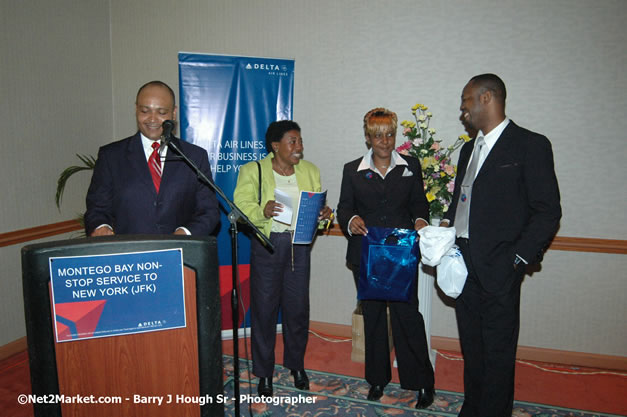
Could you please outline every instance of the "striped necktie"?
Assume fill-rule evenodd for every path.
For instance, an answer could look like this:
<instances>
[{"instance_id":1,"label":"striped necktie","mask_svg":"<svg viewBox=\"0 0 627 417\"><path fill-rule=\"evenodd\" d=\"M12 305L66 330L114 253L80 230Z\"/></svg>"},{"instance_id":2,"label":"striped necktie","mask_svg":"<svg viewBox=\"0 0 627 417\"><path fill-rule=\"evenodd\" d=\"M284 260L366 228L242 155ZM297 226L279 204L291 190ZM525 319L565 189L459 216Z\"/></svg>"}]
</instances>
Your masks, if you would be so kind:
<instances>
[{"instance_id":1,"label":"striped necktie","mask_svg":"<svg viewBox=\"0 0 627 417\"><path fill-rule=\"evenodd\" d=\"M148 163L153 182L157 193L159 192L162 170L161 160L159 152L160 143L156 140L152 145L153 151L148 160Z\"/></svg>"}]
</instances>

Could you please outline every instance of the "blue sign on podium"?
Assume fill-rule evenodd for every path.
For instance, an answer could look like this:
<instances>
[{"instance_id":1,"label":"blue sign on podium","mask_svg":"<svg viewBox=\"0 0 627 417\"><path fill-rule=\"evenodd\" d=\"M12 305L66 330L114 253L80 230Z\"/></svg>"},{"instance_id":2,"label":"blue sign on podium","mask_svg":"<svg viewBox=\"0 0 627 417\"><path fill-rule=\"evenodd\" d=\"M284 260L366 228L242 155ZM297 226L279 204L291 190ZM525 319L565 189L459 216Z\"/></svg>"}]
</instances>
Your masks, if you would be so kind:
<instances>
[{"instance_id":1,"label":"blue sign on podium","mask_svg":"<svg viewBox=\"0 0 627 417\"><path fill-rule=\"evenodd\" d=\"M186 327L183 270L183 259L182 248L153 251L100 255L64 257L53 257L49 259L56 339L60 342Z\"/></svg>"}]
</instances>

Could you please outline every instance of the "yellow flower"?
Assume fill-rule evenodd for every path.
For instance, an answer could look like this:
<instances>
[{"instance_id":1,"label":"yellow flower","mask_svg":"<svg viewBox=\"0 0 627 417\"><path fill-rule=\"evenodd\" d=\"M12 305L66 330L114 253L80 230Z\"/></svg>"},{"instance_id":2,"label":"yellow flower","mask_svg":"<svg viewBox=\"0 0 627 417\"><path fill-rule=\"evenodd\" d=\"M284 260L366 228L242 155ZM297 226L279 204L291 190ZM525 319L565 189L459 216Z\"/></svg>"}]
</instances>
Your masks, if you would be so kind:
<instances>
[{"instance_id":1,"label":"yellow flower","mask_svg":"<svg viewBox=\"0 0 627 417\"><path fill-rule=\"evenodd\" d=\"M440 217L448 210L453 189L454 179L457 167L451 163L450 154L472 139L467 135L460 135L453 145L447 147L435 138L437 130L429 125L433 115L425 104L417 103L411 107L412 115L411 121L405 120L400 124L404 127L403 134L408 140L400 148L409 151L418 158L422 167L424 192L429 203L431 214Z\"/></svg>"},{"instance_id":2,"label":"yellow flower","mask_svg":"<svg viewBox=\"0 0 627 417\"><path fill-rule=\"evenodd\" d=\"M425 157L421 162L423 170L430 167L438 167L439 169L439 164L437 160L432 156L428 156L430 157Z\"/></svg>"}]
</instances>

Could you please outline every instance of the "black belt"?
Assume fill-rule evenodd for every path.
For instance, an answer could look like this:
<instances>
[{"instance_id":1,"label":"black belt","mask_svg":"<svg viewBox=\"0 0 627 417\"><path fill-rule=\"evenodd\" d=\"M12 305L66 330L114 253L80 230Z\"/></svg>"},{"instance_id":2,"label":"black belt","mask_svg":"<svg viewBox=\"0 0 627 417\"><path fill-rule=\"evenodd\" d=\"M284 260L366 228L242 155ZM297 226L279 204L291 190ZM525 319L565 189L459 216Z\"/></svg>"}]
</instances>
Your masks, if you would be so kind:
<instances>
[{"instance_id":1,"label":"black belt","mask_svg":"<svg viewBox=\"0 0 627 417\"><path fill-rule=\"evenodd\" d=\"M459 243L467 245L469 244L469 240L468 238L458 237L456 239L456 243L460 244Z\"/></svg>"}]
</instances>

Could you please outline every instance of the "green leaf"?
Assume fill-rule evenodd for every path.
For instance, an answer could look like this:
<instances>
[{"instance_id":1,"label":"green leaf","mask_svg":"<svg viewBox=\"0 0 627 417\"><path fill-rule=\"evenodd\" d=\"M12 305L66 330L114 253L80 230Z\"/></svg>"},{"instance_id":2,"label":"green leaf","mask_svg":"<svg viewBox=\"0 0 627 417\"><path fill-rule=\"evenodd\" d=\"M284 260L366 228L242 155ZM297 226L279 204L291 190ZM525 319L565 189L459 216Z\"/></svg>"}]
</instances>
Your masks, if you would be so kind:
<instances>
[{"instance_id":1,"label":"green leaf","mask_svg":"<svg viewBox=\"0 0 627 417\"><path fill-rule=\"evenodd\" d=\"M95 166L96 160L93 156L89 155L83 155L75 154L78 158L83 164L82 166L76 165L68 167L62 171L58 179L55 200L56 205L59 210L61 205L63 195L67 182L71 176L78 172L88 170L93 170Z\"/></svg>"}]
</instances>

